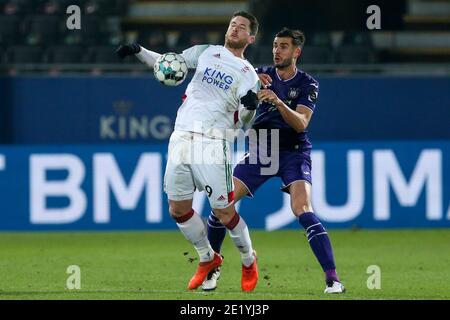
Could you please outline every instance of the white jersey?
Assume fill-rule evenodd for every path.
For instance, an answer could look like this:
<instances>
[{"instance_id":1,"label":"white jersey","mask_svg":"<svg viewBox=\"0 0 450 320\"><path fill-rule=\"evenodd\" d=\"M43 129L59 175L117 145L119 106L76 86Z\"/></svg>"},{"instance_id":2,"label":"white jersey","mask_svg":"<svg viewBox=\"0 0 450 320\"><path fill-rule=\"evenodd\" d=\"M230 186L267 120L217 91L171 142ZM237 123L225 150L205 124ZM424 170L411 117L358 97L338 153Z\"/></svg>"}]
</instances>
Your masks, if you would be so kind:
<instances>
[{"instance_id":1,"label":"white jersey","mask_svg":"<svg viewBox=\"0 0 450 320\"><path fill-rule=\"evenodd\" d=\"M198 45L185 50L181 54L185 59L189 68L196 68L195 74L187 87L185 100L178 110L175 126L175 130L187 131L200 133L212 137L226 138L226 129L235 129L239 127L238 118L239 110L243 108L239 100L251 90L257 93L260 86L258 77L252 65L246 60L237 57L223 46L213 45Z\"/></svg>"}]
</instances>

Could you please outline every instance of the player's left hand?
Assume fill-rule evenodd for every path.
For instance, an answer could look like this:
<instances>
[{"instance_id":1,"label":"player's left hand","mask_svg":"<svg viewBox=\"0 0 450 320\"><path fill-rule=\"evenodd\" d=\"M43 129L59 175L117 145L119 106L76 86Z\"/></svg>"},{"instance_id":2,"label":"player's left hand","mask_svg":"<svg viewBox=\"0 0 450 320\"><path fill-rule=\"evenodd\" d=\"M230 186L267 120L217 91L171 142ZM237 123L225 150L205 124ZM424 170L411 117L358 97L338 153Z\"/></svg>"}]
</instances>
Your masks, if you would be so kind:
<instances>
[{"instance_id":1,"label":"player's left hand","mask_svg":"<svg viewBox=\"0 0 450 320\"><path fill-rule=\"evenodd\" d=\"M246 109L251 110L255 110L257 107L259 102L258 99L257 94L251 90L248 90L247 94L240 99L241 104L243 104Z\"/></svg>"},{"instance_id":2,"label":"player's left hand","mask_svg":"<svg viewBox=\"0 0 450 320\"><path fill-rule=\"evenodd\" d=\"M268 89L263 89L258 92L258 99L261 101L265 101L274 105L277 105L281 103L282 102L278 97L272 90Z\"/></svg>"},{"instance_id":3,"label":"player's left hand","mask_svg":"<svg viewBox=\"0 0 450 320\"><path fill-rule=\"evenodd\" d=\"M136 43L132 43L134 44L129 44L121 45L117 48L116 53L120 59L124 59L125 57L139 53L141 50L140 46Z\"/></svg>"}]
</instances>

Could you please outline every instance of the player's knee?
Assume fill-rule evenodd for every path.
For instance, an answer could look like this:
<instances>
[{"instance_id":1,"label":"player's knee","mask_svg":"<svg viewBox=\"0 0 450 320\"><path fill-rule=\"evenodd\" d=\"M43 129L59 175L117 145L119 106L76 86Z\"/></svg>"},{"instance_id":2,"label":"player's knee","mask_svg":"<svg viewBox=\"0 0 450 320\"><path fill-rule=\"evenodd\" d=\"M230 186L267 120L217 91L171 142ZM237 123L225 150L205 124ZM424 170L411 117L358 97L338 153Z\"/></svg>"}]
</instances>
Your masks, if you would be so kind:
<instances>
[{"instance_id":1,"label":"player's knee","mask_svg":"<svg viewBox=\"0 0 450 320\"><path fill-rule=\"evenodd\" d=\"M172 206L169 206L169 213L171 217L172 218L174 219L180 216L177 209Z\"/></svg>"},{"instance_id":2,"label":"player's knee","mask_svg":"<svg viewBox=\"0 0 450 320\"><path fill-rule=\"evenodd\" d=\"M234 190L234 201L237 202L249 193L249 191L243 182L242 182L238 179L234 177L233 176Z\"/></svg>"},{"instance_id":3,"label":"player's knee","mask_svg":"<svg viewBox=\"0 0 450 320\"><path fill-rule=\"evenodd\" d=\"M224 209L213 209L214 213L215 216L220 220L221 224L226 225L232 219L236 212L236 211L233 205Z\"/></svg>"},{"instance_id":4,"label":"player's knee","mask_svg":"<svg viewBox=\"0 0 450 320\"><path fill-rule=\"evenodd\" d=\"M176 205L169 205L169 210L170 216L174 219L178 218L182 216L188 212L190 210Z\"/></svg>"},{"instance_id":5,"label":"player's knee","mask_svg":"<svg viewBox=\"0 0 450 320\"><path fill-rule=\"evenodd\" d=\"M312 207L310 203L306 201L307 202L300 202L292 205L292 210L295 216L298 217L303 214L307 212L312 212Z\"/></svg>"}]
</instances>

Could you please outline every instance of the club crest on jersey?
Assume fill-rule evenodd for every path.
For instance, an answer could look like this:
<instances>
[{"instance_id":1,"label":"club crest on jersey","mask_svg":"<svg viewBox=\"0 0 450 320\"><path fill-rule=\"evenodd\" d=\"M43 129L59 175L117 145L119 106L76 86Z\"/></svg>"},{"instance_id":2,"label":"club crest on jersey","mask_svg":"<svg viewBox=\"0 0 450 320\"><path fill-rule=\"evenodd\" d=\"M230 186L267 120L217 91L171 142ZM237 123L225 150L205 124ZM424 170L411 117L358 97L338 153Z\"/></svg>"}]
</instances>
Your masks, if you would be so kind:
<instances>
[{"instance_id":1,"label":"club crest on jersey","mask_svg":"<svg viewBox=\"0 0 450 320\"><path fill-rule=\"evenodd\" d=\"M297 98L300 92L299 88L289 88L288 96L290 99L294 99Z\"/></svg>"}]
</instances>

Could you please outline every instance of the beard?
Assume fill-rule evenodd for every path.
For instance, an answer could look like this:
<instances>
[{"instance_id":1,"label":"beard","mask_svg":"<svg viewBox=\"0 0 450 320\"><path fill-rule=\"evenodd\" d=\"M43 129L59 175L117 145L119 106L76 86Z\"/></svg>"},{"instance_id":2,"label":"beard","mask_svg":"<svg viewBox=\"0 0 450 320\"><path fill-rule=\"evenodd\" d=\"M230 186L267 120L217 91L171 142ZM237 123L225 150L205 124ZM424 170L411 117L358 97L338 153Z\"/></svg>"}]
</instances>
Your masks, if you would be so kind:
<instances>
[{"instance_id":1,"label":"beard","mask_svg":"<svg viewBox=\"0 0 450 320\"><path fill-rule=\"evenodd\" d=\"M236 40L232 39L226 35L225 38L225 45L229 47L229 48L236 49L240 49L244 48L247 44L246 40L244 39L240 40Z\"/></svg>"},{"instance_id":2,"label":"beard","mask_svg":"<svg viewBox=\"0 0 450 320\"><path fill-rule=\"evenodd\" d=\"M292 58L287 58L289 59L285 59L277 63L274 60L274 66L277 68L283 69L288 67L290 66L292 62Z\"/></svg>"}]
</instances>

